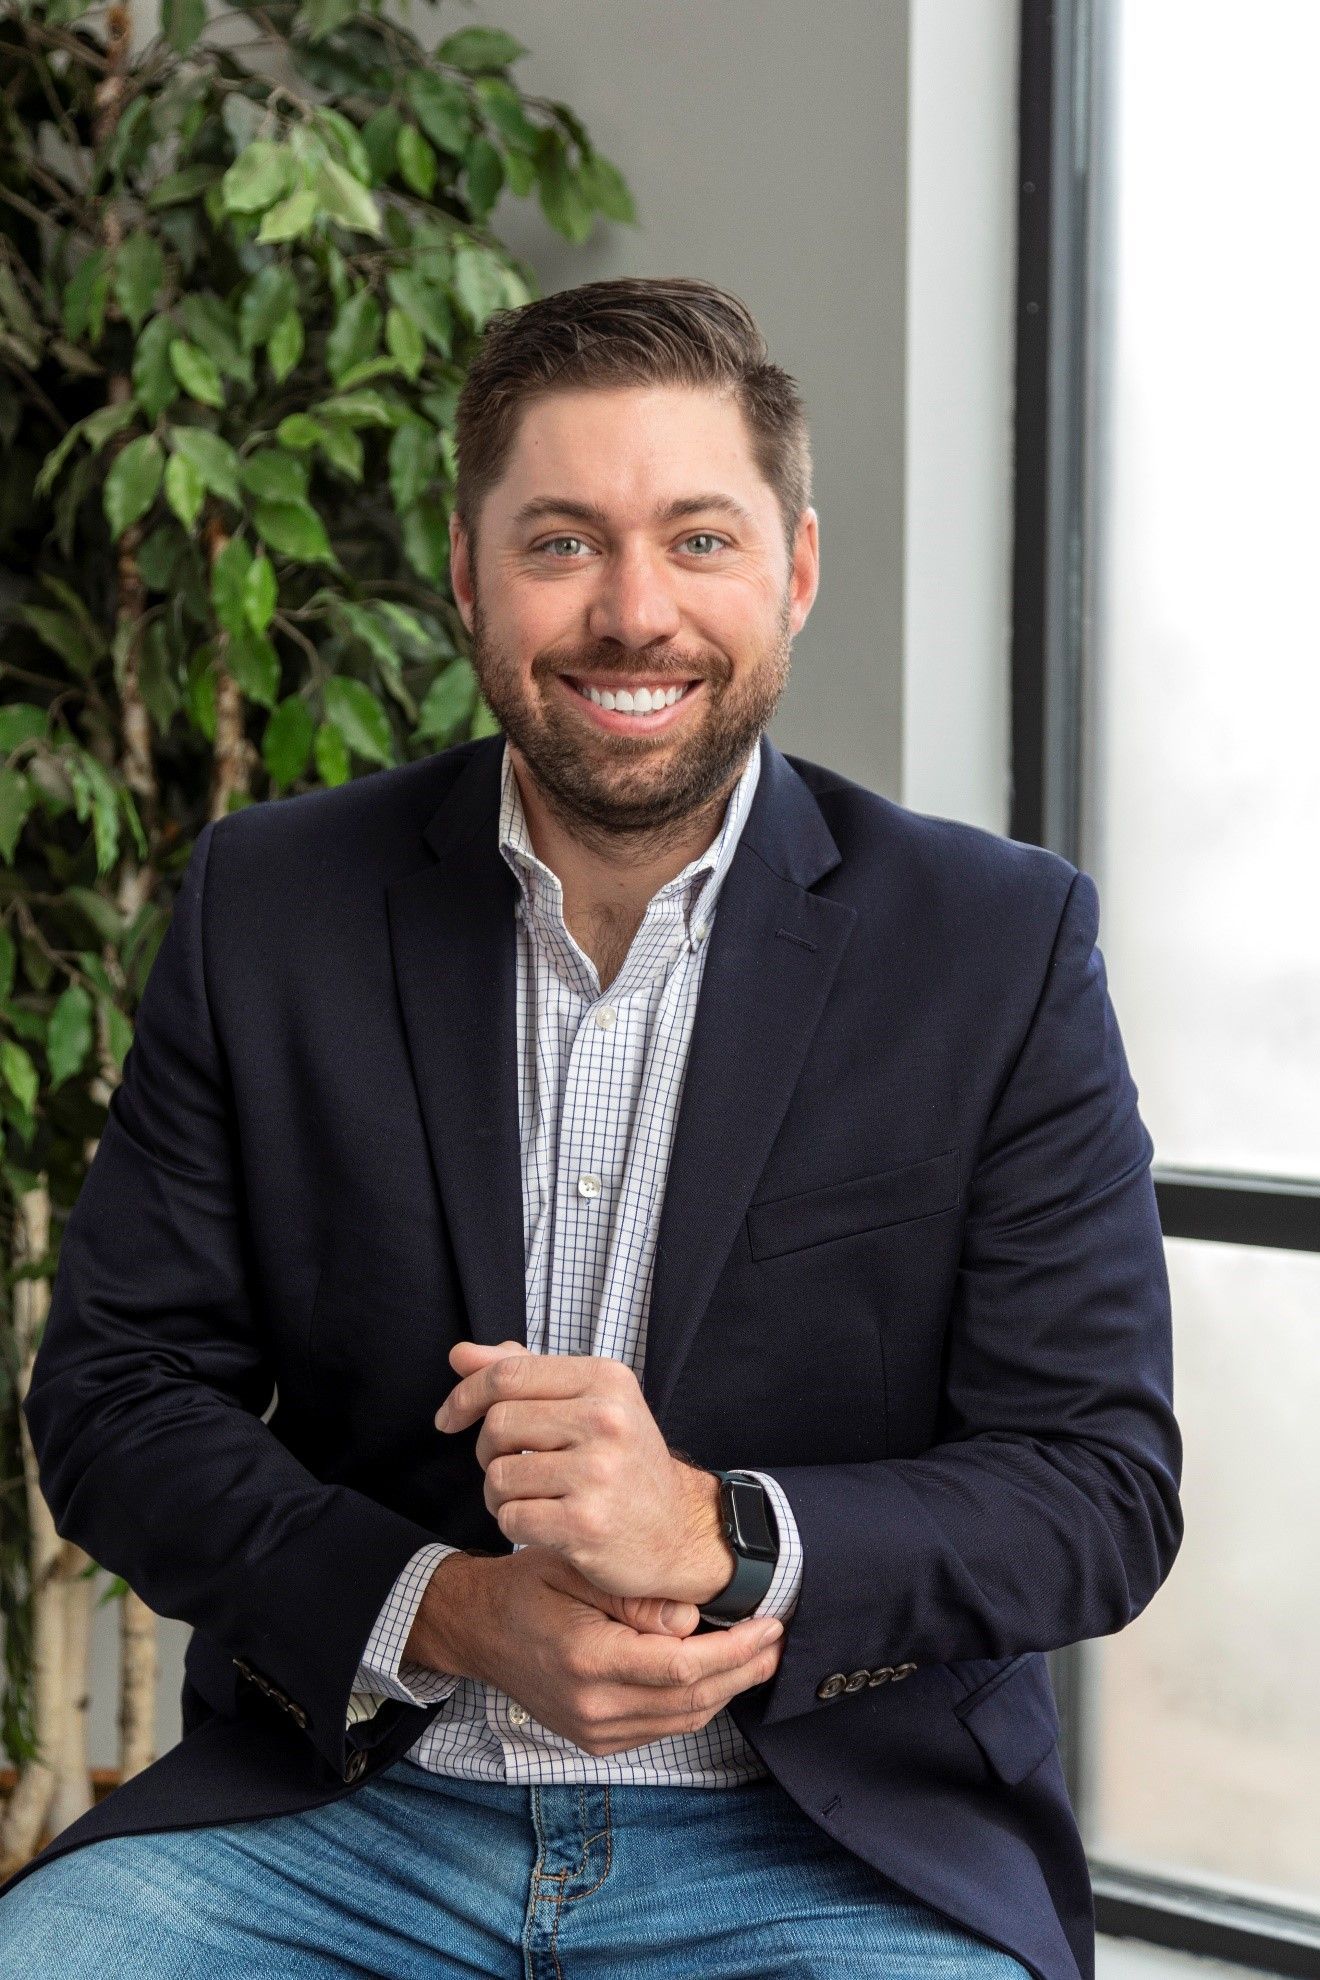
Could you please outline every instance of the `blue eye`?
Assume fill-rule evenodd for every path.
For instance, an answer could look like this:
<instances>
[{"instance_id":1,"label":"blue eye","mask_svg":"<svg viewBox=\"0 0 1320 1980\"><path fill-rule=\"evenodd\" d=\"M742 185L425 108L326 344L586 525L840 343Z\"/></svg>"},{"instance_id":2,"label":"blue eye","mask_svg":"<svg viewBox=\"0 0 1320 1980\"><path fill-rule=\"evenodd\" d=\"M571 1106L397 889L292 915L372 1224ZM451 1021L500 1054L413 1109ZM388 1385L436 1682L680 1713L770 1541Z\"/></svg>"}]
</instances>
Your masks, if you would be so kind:
<instances>
[{"instance_id":1,"label":"blue eye","mask_svg":"<svg viewBox=\"0 0 1320 1980\"><path fill-rule=\"evenodd\" d=\"M581 545L583 540L570 535L565 535L549 539L538 547L542 550L548 550L557 545L568 544Z\"/></svg>"},{"instance_id":2,"label":"blue eye","mask_svg":"<svg viewBox=\"0 0 1320 1980\"><path fill-rule=\"evenodd\" d=\"M712 545L717 549L724 547L723 539L709 532L697 532L685 539L686 544L690 544L704 541Z\"/></svg>"}]
</instances>

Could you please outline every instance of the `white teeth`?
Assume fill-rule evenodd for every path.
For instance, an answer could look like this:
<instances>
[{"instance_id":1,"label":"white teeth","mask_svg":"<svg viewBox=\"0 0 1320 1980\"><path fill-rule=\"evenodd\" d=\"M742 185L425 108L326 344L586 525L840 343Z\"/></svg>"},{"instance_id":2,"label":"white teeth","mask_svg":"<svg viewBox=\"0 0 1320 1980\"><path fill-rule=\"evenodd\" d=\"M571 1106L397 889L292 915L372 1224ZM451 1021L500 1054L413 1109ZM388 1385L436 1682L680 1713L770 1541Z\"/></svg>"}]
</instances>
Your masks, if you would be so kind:
<instances>
[{"instance_id":1,"label":"white teeth","mask_svg":"<svg viewBox=\"0 0 1320 1980\"><path fill-rule=\"evenodd\" d=\"M664 691L641 688L635 691L601 691L590 687L585 690L585 695L597 705L609 710L634 713L649 713L665 706L671 706L687 691L685 687L675 686Z\"/></svg>"}]
</instances>

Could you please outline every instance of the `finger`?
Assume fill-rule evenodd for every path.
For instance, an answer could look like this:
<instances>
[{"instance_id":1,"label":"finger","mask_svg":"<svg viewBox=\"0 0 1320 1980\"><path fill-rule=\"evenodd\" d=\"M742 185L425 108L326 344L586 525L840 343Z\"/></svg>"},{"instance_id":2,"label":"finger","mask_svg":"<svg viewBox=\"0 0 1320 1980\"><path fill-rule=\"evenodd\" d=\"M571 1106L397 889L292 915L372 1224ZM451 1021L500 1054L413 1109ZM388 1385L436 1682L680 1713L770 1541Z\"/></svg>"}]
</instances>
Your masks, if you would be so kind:
<instances>
[{"instance_id":1,"label":"finger","mask_svg":"<svg viewBox=\"0 0 1320 1980\"><path fill-rule=\"evenodd\" d=\"M706 1724L736 1696L774 1677L782 1657L782 1639L736 1669L692 1686L676 1688L670 1695L634 1687L616 1687L607 1698L596 1731L609 1739L613 1750L649 1743L662 1737L680 1735Z\"/></svg>"},{"instance_id":2,"label":"finger","mask_svg":"<svg viewBox=\"0 0 1320 1980\"><path fill-rule=\"evenodd\" d=\"M584 1442L589 1428L581 1413L581 1406L570 1399L550 1402L498 1402L487 1413L476 1443L476 1457L484 1469L501 1452L562 1450Z\"/></svg>"},{"instance_id":3,"label":"finger","mask_svg":"<svg viewBox=\"0 0 1320 1980\"><path fill-rule=\"evenodd\" d=\"M461 1377L467 1376L495 1359L502 1358L511 1353L525 1353L529 1351L523 1343L509 1340L496 1344L480 1343L462 1339L451 1348L448 1359L450 1364Z\"/></svg>"},{"instance_id":4,"label":"finger","mask_svg":"<svg viewBox=\"0 0 1320 1980\"><path fill-rule=\"evenodd\" d=\"M664 1690L684 1689L741 1669L758 1654L781 1638L783 1625L769 1619L747 1620L725 1629L687 1638L678 1644L659 1635L637 1635L631 1640L611 1636L604 1648L606 1665L598 1674L603 1681Z\"/></svg>"},{"instance_id":5,"label":"finger","mask_svg":"<svg viewBox=\"0 0 1320 1980\"><path fill-rule=\"evenodd\" d=\"M485 1500L489 1511L494 1512L503 1504L525 1500L559 1500L581 1484L580 1466L572 1453L555 1450L547 1452L499 1453L486 1468Z\"/></svg>"},{"instance_id":6,"label":"finger","mask_svg":"<svg viewBox=\"0 0 1320 1980\"><path fill-rule=\"evenodd\" d=\"M590 1387L592 1363L599 1365L598 1357L545 1355L528 1352L501 1356L457 1383L435 1417L436 1427L448 1433L461 1431L483 1415L496 1400L551 1399L581 1395Z\"/></svg>"}]
</instances>

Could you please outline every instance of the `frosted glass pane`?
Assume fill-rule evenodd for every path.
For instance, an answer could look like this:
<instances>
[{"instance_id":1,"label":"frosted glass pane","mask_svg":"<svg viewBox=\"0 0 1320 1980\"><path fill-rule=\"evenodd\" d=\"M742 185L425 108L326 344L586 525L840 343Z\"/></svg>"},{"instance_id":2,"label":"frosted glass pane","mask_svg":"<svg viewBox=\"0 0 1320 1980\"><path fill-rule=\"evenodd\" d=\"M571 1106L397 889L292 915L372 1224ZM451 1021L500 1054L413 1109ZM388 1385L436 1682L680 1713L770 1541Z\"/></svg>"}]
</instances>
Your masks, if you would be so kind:
<instances>
[{"instance_id":1,"label":"frosted glass pane","mask_svg":"<svg viewBox=\"0 0 1320 1980\"><path fill-rule=\"evenodd\" d=\"M1320 1912L1320 1585L1313 1538L1320 1483L1320 1256L1169 1239L1167 1249L1174 1318L1176 1407L1185 1438L1185 1541L1167 1581L1135 1624L1093 1646L1098 1771L1088 1843L1099 1856L1156 1872L1185 1873Z\"/></svg>"},{"instance_id":2,"label":"frosted glass pane","mask_svg":"<svg viewBox=\"0 0 1320 1980\"><path fill-rule=\"evenodd\" d=\"M1113 109L1102 151L1113 179L1099 354L1097 545L1085 856L1102 889L1102 946L1159 1164L1320 1177L1320 324L1320 254L1316 248L1316 189L1320 179L1320 7L1312 0L1129 0L1118 18Z\"/></svg>"}]
</instances>

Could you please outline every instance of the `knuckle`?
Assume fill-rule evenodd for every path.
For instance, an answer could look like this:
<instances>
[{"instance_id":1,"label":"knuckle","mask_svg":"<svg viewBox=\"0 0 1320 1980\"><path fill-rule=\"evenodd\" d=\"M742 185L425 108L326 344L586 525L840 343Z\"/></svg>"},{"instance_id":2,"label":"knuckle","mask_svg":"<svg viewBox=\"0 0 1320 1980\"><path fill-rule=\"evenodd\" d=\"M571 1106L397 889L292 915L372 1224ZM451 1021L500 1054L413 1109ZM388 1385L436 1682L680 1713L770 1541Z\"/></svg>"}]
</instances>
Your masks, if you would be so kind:
<instances>
[{"instance_id":1,"label":"knuckle","mask_svg":"<svg viewBox=\"0 0 1320 1980\"><path fill-rule=\"evenodd\" d=\"M496 1400L486 1412L485 1423L493 1439L500 1439L508 1430L510 1412L506 1403Z\"/></svg>"}]
</instances>

